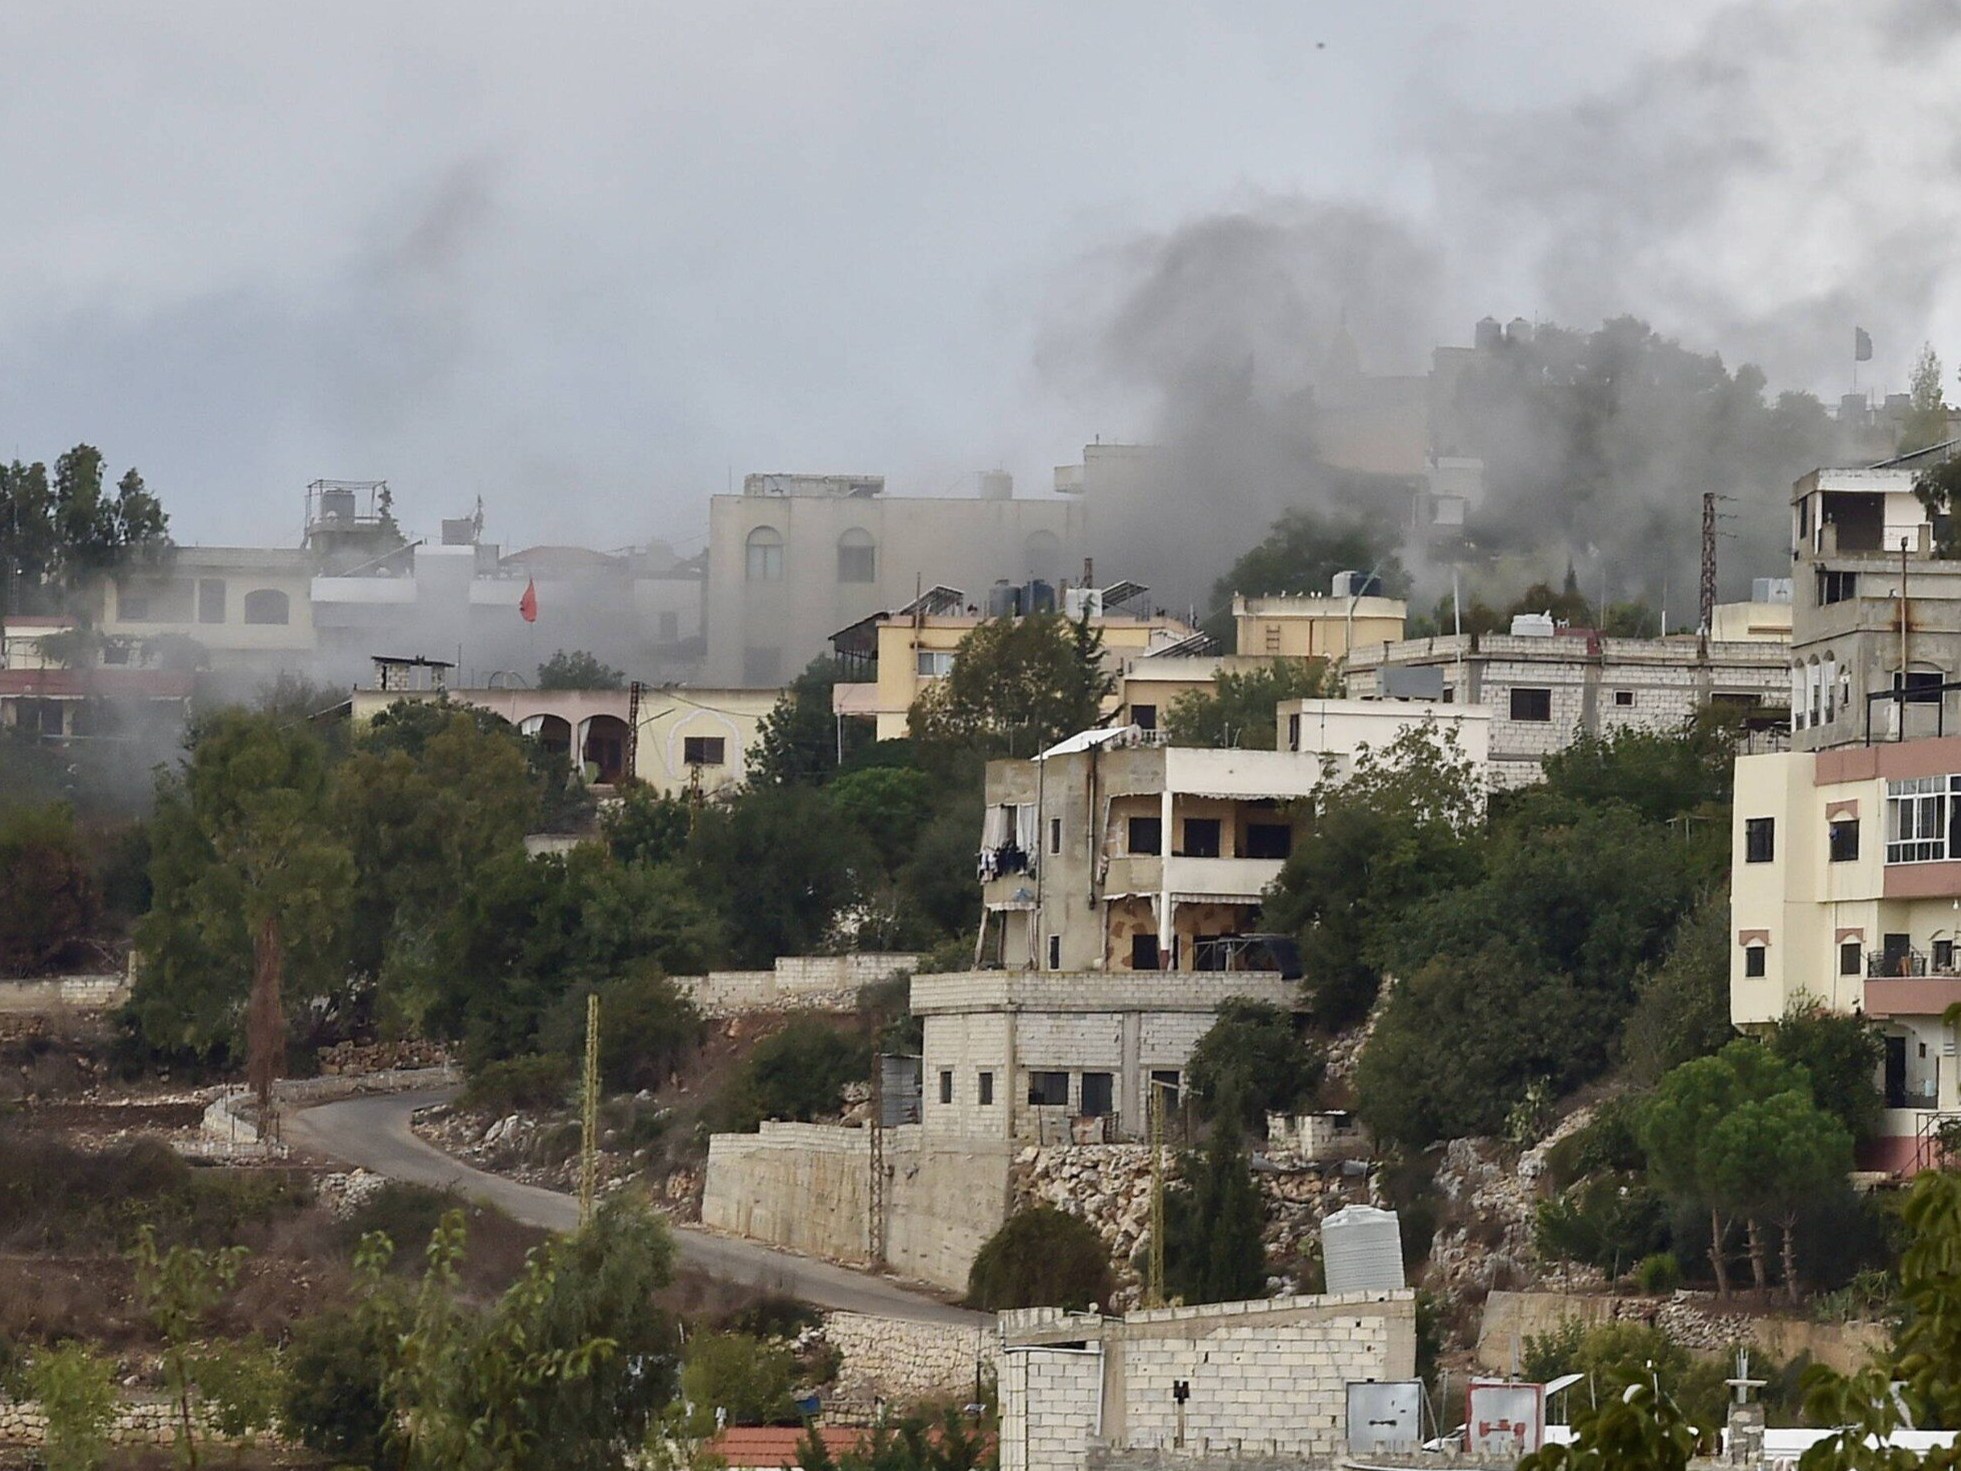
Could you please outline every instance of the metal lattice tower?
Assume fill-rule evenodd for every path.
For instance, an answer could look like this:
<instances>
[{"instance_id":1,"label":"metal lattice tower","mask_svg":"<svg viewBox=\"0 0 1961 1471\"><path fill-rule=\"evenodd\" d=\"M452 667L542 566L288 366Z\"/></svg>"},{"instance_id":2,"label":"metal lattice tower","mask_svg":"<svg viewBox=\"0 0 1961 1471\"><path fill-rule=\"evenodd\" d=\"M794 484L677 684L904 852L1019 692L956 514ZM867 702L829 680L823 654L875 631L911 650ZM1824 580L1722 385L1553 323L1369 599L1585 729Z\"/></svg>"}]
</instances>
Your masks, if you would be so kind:
<instances>
[{"instance_id":1,"label":"metal lattice tower","mask_svg":"<svg viewBox=\"0 0 1961 1471\"><path fill-rule=\"evenodd\" d=\"M1150 1123L1151 1148L1150 1243L1144 1306L1152 1308L1164 1306L1165 1264L1165 1178L1163 1152L1163 1086L1154 1080L1149 1084L1147 1110Z\"/></svg>"},{"instance_id":2,"label":"metal lattice tower","mask_svg":"<svg viewBox=\"0 0 1961 1471\"><path fill-rule=\"evenodd\" d=\"M580 1222L582 1227L589 1224L592 1215L597 1182L597 1145L599 1098L599 1043L600 1001L597 993L588 995L586 1037L582 1097L582 1116L580 1190Z\"/></svg>"},{"instance_id":3,"label":"metal lattice tower","mask_svg":"<svg viewBox=\"0 0 1961 1471\"><path fill-rule=\"evenodd\" d=\"M884 1093L884 1055L875 1053L871 1084L870 1111L868 1203L868 1256L873 1267L884 1267L887 1256L887 1199L885 1161Z\"/></svg>"},{"instance_id":4,"label":"metal lattice tower","mask_svg":"<svg viewBox=\"0 0 1961 1471\"><path fill-rule=\"evenodd\" d=\"M1699 633L1705 637L1711 635L1717 594L1716 540L1717 534L1716 493L1706 492L1702 496L1701 553L1699 593Z\"/></svg>"}]
</instances>

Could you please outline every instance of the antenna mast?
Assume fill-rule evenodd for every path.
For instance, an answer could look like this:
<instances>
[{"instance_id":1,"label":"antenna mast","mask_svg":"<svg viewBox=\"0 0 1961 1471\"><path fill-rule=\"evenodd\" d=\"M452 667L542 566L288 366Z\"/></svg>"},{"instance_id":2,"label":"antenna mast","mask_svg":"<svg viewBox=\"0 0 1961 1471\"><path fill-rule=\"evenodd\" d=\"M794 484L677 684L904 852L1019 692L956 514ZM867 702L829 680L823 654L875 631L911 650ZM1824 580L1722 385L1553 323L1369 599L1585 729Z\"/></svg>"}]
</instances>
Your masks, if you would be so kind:
<instances>
[{"instance_id":1,"label":"antenna mast","mask_svg":"<svg viewBox=\"0 0 1961 1471\"><path fill-rule=\"evenodd\" d=\"M1716 493L1704 492L1702 499L1700 582L1699 595L1699 631L1706 639L1712 632L1717 589L1716 540L1717 534Z\"/></svg>"}]
</instances>

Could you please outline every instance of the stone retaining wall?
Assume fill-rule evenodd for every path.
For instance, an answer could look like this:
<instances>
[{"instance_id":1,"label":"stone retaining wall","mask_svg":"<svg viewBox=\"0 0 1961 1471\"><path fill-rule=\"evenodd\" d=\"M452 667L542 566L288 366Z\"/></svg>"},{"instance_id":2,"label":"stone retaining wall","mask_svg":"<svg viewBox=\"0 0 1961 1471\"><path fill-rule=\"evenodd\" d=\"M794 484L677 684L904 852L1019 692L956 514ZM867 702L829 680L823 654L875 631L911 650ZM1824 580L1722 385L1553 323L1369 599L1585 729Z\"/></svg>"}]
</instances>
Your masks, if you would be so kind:
<instances>
[{"instance_id":1,"label":"stone retaining wall","mask_svg":"<svg viewBox=\"0 0 1961 1471\"><path fill-rule=\"evenodd\" d=\"M175 1443L176 1434L173 1406L166 1400L156 1398L130 1399L120 1404L108 1430L112 1446L167 1446ZM45 1444L47 1421L38 1404L32 1401L13 1401L0 1396L0 1444L36 1447ZM220 1433L205 1419L201 1419L198 1440L205 1444L232 1444L232 1439ZM238 1444L279 1444L278 1436L262 1432L258 1436L243 1438Z\"/></svg>"},{"instance_id":2,"label":"stone retaining wall","mask_svg":"<svg viewBox=\"0 0 1961 1471\"><path fill-rule=\"evenodd\" d=\"M999 1380L1000 1337L991 1323L967 1327L834 1311L824 1316L824 1338L841 1355L837 1383L825 1412L828 1424L869 1423L879 1402L896 1408L924 1400L959 1397L963 1402L976 1396L976 1377L984 1390Z\"/></svg>"},{"instance_id":3,"label":"stone retaining wall","mask_svg":"<svg viewBox=\"0 0 1961 1471\"><path fill-rule=\"evenodd\" d=\"M63 1011L101 1011L120 1005L129 995L129 977L125 972L75 975L26 980L0 981L0 1015L42 1015Z\"/></svg>"},{"instance_id":4,"label":"stone retaining wall","mask_svg":"<svg viewBox=\"0 0 1961 1471\"><path fill-rule=\"evenodd\" d=\"M204 1110L199 1139L179 1144L179 1152L201 1157L240 1159L284 1158L288 1150L281 1139L263 1139L259 1123L245 1112L253 1098L249 1089L234 1086L220 1093ZM308 1079L283 1079L274 1083L274 1096L279 1105L305 1105L368 1093L409 1091L450 1086L460 1081L460 1072L450 1063L435 1067L392 1069L362 1074L337 1074Z\"/></svg>"},{"instance_id":5,"label":"stone retaining wall","mask_svg":"<svg viewBox=\"0 0 1961 1471\"><path fill-rule=\"evenodd\" d=\"M772 970L711 972L704 976L674 978L704 1015L720 1018L756 1011L791 1010L849 1010L855 1007L859 989L914 970L921 957L910 953L867 953L832 956L778 957Z\"/></svg>"}]
</instances>

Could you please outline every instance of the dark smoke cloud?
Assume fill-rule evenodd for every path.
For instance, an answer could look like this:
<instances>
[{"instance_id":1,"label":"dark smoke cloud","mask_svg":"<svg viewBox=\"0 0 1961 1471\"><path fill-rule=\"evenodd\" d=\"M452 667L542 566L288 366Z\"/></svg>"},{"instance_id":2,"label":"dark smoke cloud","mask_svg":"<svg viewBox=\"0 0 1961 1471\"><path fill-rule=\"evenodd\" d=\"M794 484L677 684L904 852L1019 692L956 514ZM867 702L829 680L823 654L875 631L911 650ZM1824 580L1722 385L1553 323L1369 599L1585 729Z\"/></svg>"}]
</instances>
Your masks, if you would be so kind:
<instances>
[{"instance_id":1,"label":"dark smoke cloud","mask_svg":"<svg viewBox=\"0 0 1961 1471\"><path fill-rule=\"evenodd\" d=\"M1961 198L1949 181L1961 152L1961 114L1944 99L1961 37L1961 3L1907 0L1868 6L1752 0L1721 12L1684 53L1643 64L1617 86L1553 106L1496 111L1465 103L1441 105L1415 138L1434 175L1434 210L1402 220L1335 201L1265 196L1096 256L1083 269L1113 274L1049 335L1041 360L1054 381L1077 393L1094 377L1138 402L1140 433L1171 451L1153 494L1095 522L1098 553L1136 576L1194 599L1287 505L1325 505L1353 487L1320 471L1304 405L1333 400L1329 347L1344 324L1369 374L1423 373L1432 344L1469 344L1474 317L1523 315L1584 332L1631 313L1692 351L1762 366L1744 388L1817 390L1829 400L1849 386L1852 327L1870 329L1893 388L1945 302ZM1734 497L1723 594L1742 595L1750 576L1779 574L1789 465L1759 437L1711 427L1711 403L1637 391L1626 392L1586 465L1558 459L1577 450L1556 427L1526 415L1500 425L1531 472L1493 486L1486 527L1492 551L1540 553L1526 569L1555 576L1572 559L1590 595L1604 574L1616 599L1693 586L1699 495L1709 489ZM1816 424L1787 438L1793 454L1817 450Z\"/></svg>"}]
</instances>

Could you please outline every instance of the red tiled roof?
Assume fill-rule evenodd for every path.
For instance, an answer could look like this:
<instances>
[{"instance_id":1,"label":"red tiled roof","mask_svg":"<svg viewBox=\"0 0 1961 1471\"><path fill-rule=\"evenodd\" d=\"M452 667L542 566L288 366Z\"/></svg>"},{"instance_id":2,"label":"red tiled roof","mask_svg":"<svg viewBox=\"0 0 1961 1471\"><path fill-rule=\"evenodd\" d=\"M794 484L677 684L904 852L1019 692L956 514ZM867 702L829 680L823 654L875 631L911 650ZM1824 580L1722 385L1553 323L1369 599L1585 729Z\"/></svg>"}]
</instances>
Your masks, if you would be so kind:
<instances>
[{"instance_id":1,"label":"red tiled roof","mask_svg":"<svg viewBox=\"0 0 1961 1471\"><path fill-rule=\"evenodd\" d=\"M193 690L194 674L184 671L103 667L79 670L59 669L0 670L0 696L23 696L51 698L115 697L188 698Z\"/></svg>"},{"instance_id":2,"label":"red tiled roof","mask_svg":"<svg viewBox=\"0 0 1961 1471\"><path fill-rule=\"evenodd\" d=\"M722 1431L709 1443L708 1450L732 1471L781 1471L799 1466L798 1448L805 1431L791 1427L731 1427ZM861 1429L825 1426L815 1429L833 1458L857 1449L869 1433Z\"/></svg>"}]
</instances>

